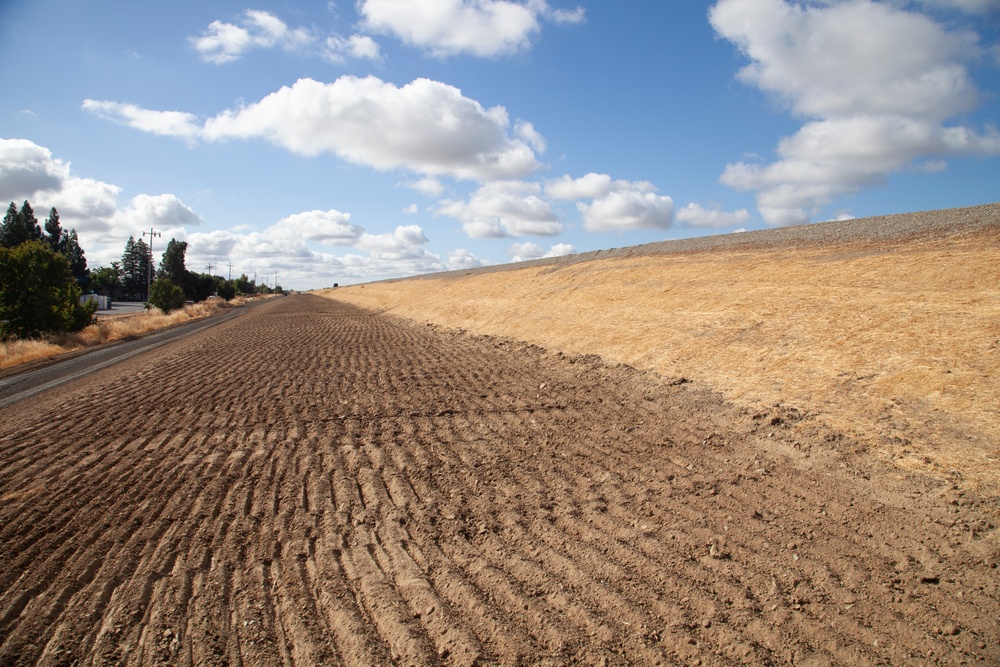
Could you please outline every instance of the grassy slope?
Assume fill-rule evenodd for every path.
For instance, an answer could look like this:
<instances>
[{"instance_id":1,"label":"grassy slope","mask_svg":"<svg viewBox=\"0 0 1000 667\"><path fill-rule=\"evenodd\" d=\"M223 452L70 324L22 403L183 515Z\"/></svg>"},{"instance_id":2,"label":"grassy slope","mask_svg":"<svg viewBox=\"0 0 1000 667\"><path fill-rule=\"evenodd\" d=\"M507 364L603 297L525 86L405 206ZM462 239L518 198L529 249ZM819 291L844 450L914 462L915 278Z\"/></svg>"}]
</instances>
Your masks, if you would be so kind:
<instances>
[{"instance_id":1,"label":"grassy slope","mask_svg":"<svg viewBox=\"0 0 1000 667\"><path fill-rule=\"evenodd\" d=\"M343 288L323 293L333 298L423 322L524 341L569 353L593 354L670 376L683 376L721 391L728 399L754 410L779 402L797 408L848 437L854 446L875 448L904 466L945 474L961 473L966 479L995 489L1000 481L1000 325L1000 225L968 233L924 239L866 241L786 247L729 248L617 258L489 273L453 274Z\"/></svg>"}]
</instances>

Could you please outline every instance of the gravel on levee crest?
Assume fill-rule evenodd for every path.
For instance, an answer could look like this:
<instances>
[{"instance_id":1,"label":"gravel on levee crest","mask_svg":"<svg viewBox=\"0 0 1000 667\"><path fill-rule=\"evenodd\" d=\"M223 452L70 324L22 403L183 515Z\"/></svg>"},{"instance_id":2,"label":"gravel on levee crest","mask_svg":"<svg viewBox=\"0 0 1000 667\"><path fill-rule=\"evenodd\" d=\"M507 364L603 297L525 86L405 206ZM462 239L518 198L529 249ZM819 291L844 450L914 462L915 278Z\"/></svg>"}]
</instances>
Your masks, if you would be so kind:
<instances>
[{"instance_id":1,"label":"gravel on levee crest","mask_svg":"<svg viewBox=\"0 0 1000 667\"><path fill-rule=\"evenodd\" d=\"M0 665L809 665L1000 664L1000 589L997 492L991 484L943 469L907 467L886 452L920 446L917 405L901 399L887 434L916 432L910 445L877 440L866 421L849 433L823 412L786 402L761 400L693 374L676 374L600 356L407 319L308 293L271 301L215 327L0 410ZM962 237L926 227L907 243L926 249ZM985 251L997 246L995 205L991 225L963 231ZM945 432L952 438L981 414L968 407ZM856 262L857 248L826 253L815 262ZM877 390L853 376L839 391ZM454 304L453 318L475 319L475 308ZM579 262L545 275L580 269L583 282L595 277ZM333 292L351 299L376 285ZM962 306L971 318L984 306L971 299ZM997 294L985 273L983 304ZM985 435L974 446L986 452L998 444ZM765 328L753 324L734 345Z\"/></svg>"}]
</instances>

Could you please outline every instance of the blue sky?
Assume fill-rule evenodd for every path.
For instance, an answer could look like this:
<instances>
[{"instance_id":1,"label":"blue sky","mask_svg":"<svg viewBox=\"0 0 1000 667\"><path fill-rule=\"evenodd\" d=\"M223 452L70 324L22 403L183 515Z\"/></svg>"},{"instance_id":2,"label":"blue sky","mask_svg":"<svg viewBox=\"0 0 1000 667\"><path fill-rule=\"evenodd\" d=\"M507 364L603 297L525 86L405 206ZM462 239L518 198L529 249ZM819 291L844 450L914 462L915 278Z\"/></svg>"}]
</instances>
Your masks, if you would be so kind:
<instances>
[{"instance_id":1,"label":"blue sky","mask_svg":"<svg viewBox=\"0 0 1000 667\"><path fill-rule=\"evenodd\" d=\"M168 238L188 241L188 269L249 275L298 290L737 230L989 203L1000 197L1000 0L843 1L719 0L715 3L545 0L342 0L335 2L113 2L102 0L0 0L0 201L30 200L41 220L56 205L66 226L76 227L92 268L119 258L127 238L155 228L157 261Z\"/></svg>"}]
</instances>

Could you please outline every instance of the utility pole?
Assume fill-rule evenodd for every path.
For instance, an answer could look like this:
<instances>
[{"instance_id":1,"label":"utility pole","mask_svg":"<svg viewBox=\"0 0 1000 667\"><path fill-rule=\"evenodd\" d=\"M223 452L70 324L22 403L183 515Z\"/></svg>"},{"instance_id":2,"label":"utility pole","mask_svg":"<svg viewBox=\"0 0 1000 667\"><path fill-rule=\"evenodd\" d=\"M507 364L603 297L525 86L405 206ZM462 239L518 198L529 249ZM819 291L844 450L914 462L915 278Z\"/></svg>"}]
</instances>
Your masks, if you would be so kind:
<instances>
[{"instance_id":1,"label":"utility pole","mask_svg":"<svg viewBox=\"0 0 1000 667\"><path fill-rule=\"evenodd\" d=\"M207 270L209 275L211 275L212 269L214 265L211 262L205 266Z\"/></svg>"},{"instance_id":2,"label":"utility pole","mask_svg":"<svg viewBox=\"0 0 1000 667\"><path fill-rule=\"evenodd\" d=\"M229 271L228 278L231 283L232 280L232 263L230 260L228 263Z\"/></svg>"},{"instance_id":3,"label":"utility pole","mask_svg":"<svg viewBox=\"0 0 1000 667\"><path fill-rule=\"evenodd\" d=\"M149 249L149 258L147 280L147 304L151 295L151 280L153 261L153 238L162 236L160 232L156 231L152 228L147 232L143 231L143 236L150 236Z\"/></svg>"}]
</instances>

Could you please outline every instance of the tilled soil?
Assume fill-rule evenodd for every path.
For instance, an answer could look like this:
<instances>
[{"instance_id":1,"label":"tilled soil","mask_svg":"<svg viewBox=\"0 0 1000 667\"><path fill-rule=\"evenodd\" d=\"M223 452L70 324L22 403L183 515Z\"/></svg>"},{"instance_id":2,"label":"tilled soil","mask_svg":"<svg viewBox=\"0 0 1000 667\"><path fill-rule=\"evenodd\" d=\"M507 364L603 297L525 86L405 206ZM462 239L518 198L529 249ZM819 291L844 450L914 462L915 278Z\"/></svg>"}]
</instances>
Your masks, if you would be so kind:
<instances>
[{"instance_id":1,"label":"tilled soil","mask_svg":"<svg viewBox=\"0 0 1000 667\"><path fill-rule=\"evenodd\" d=\"M996 499L946 480L905 476L791 409L737 410L696 384L499 340L422 327L322 298L302 294L266 304L233 321L0 411L0 665L64 664L289 665L492 665L997 664L1000 660L1000 581Z\"/></svg>"}]
</instances>

